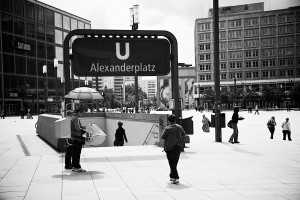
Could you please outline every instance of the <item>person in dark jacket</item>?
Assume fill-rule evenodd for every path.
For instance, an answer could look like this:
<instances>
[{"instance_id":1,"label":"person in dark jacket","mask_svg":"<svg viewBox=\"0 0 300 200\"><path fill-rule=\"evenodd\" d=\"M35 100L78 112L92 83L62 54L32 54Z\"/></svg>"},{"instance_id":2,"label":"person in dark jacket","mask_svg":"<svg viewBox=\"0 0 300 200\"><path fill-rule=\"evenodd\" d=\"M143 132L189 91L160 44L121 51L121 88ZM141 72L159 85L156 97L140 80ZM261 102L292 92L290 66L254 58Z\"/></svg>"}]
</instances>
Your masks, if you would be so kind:
<instances>
[{"instance_id":1,"label":"person in dark jacket","mask_svg":"<svg viewBox=\"0 0 300 200\"><path fill-rule=\"evenodd\" d=\"M165 140L164 143L164 150L166 153L170 168L170 181L171 181L175 184L179 183L179 177L177 169L177 165L179 160L180 154L184 146L183 141L184 143L184 137L186 134L182 127L174 122L176 118L174 114L171 114L168 118L169 124L164 131L163 135L160 137Z\"/></svg>"},{"instance_id":2,"label":"person in dark jacket","mask_svg":"<svg viewBox=\"0 0 300 200\"><path fill-rule=\"evenodd\" d=\"M268 121L267 125L269 130L271 134L270 140L271 139L273 139L273 137L275 130L276 123L275 118L273 115L269 121Z\"/></svg>"},{"instance_id":3,"label":"person in dark jacket","mask_svg":"<svg viewBox=\"0 0 300 200\"><path fill-rule=\"evenodd\" d=\"M241 143L238 140L238 128L237 123L238 125L238 120L242 120L244 119L243 117L239 117L238 113L240 108L236 107L234 109L234 112L232 116L231 123L233 129L233 133L230 138L229 141L229 142L233 144L236 143Z\"/></svg>"},{"instance_id":4,"label":"person in dark jacket","mask_svg":"<svg viewBox=\"0 0 300 200\"><path fill-rule=\"evenodd\" d=\"M126 143L128 142L125 131L126 130L122 128L123 124L120 120L118 123L118 129L116 130L115 137L114 146L122 146L124 145L124 141L125 139Z\"/></svg>"},{"instance_id":5,"label":"person in dark jacket","mask_svg":"<svg viewBox=\"0 0 300 200\"><path fill-rule=\"evenodd\" d=\"M72 116L71 117L71 136L73 149L72 150L72 167L73 167L72 171L79 172L86 172L86 170L81 168L80 161L80 156L83 144L84 144L84 139L85 139L82 135L83 130L85 127L81 125L80 121L78 117L79 113L80 113L80 109L76 109Z\"/></svg>"}]
</instances>

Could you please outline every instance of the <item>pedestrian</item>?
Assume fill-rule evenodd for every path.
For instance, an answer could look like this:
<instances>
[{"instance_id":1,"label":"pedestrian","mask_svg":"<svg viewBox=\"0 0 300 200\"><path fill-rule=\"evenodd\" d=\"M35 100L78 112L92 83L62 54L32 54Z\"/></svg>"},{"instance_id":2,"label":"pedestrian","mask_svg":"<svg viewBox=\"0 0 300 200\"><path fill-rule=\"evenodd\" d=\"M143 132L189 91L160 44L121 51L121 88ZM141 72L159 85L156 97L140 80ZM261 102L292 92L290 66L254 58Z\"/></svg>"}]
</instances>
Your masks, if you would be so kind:
<instances>
[{"instance_id":1,"label":"pedestrian","mask_svg":"<svg viewBox=\"0 0 300 200\"><path fill-rule=\"evenodd\" d=\"M256 105L255 108L255 113L253 114L257 114L256 113L259 115L258 109L258 105Z\"/></svg>"},{"instance_id":2,"label":"pedestrian","mask_svg":"<svg viewBox=\"0 0 300 200\"><path fill-rule=\"evenodd\" d=\"M210 128L208 127L210 127L210 123L208 118L206 117L204 116L206 115L203 115L202 122L203 126L202 124L202 128L203 132L210 132Z\"/></svg>"},{"instance_id":3,"label":"pedestrian","mask_svg":"<svg viewBox=\"0 0 300 200\"><path fill-rule=\"evenodd\" d=\"M28 109L27 115L27 119L33 119L32 114L32 113L31 109Z\"/></svg>"},{"instance_id":4,"label":"pedestrian","mask_svg":"<svg viewBox=\"0 0 300 200\"><path fill-rule=\"evenodd\" d=\"M289 118L286 118L286 119L285 123L284 121L282 125L283 131L282 129L283 135L283 140L286 140L286 136L288 136L288 140L291 141L292 141L291 136L291 128L289 120Z\"/></svg>"},{"instance_id":5,"label":"pedestrian","mask_svg":"<svg viewBox=\"0 0 300 200\"><path fill-rule=\"evenodd\" d=\"M22 108L20 111L21 119L24 119L25 113L24 109Z\"/></svg>"},{"instance_id":6,"label":"pedestrian","mask_svg":"<svg viewBox=\"0 0 300 200\"><path fill-rule=\"evenodd\" d=\"M78 117L80 112L80 109L76 109L71 117L71 138L73 147L72 158L72 167L73 167L72 171L79 172L86 172L86 170L81 168L80 161L80 156L83 144L84 144L85 140L83 136L83 131L85 127L82 126Z\"/></svg>"},{"instance_id":7,"label":"pedestrian","mask_svg":"<svg viewBox=\"0 0 300 200\"><path fill-rule=\"evenodd\" d=\"M267 125L269 130L271 134L271 135L270 139L274 139L273 138L274 133L276 124L275 118L273 115L269 121L268 121Z\"/></svg>"},{"instance_id":8,"label":"pedestrian","mask_svg":"<svg viewBox=\"0 0 300 200\"><path fill-rule=\"evenodd\" d=\"M230 138L229 141L229 142L233 144L236 143L241 143L238 140L238 128L237 123L238 125L238 120L242 120L244 119L243 117L239 117L238 113L240 108L236 107L234 109L234 112L232 116L231 123L233 129L233 133Z\"/></svg>"},{"instance_id":9,"label":"pedestrian","mask_svg":"<svg viewBox=\"0 0 300 200\"><path fill-rule=\"evenodd\" d=\"M4 109L3 109L1 113L1 118L4 119L5 119L5 115L6 113Z\"/></svg>"},{"instance_id":10,"label":"pedestrian","mask_svg":"<svg viewBox=\"0 0 300 200\"><path fill-rule=\"evenodd\" d=\"M127 144L128 141L126 136L125 129L121 126L123 126L123 124L120 120L118 123L118 129L116 129L115 137L114 146L123 146L124 144L124 140L125 140Z\"/></svg>"},{"instance_id":11,"label":"pedestrian","mask_svg":"<svg viewBox=\"0 0 300 200\"><path fill-rule=\"evenodd\" d=\"M164 141L164 150L166 153L170 168L170 172L169 176L172 183L177 184L179 183L179 177L177 169L177 165L179 160L180 154L183 149L184 145L184 138L186 134L182 127L175 122L176 118L174 114L170 114L172 115L168 116L168 120L170 124L166 127L161 137Z\"/></svg>"}]
</instances>

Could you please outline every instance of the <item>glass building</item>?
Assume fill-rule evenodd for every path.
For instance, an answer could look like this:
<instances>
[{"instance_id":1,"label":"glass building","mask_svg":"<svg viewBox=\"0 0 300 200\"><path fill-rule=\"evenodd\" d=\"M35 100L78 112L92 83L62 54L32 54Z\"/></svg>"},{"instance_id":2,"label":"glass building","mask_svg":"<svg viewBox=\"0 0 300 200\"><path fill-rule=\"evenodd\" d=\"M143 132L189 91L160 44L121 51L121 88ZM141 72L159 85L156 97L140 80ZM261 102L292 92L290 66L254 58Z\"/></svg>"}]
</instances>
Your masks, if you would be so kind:
<instances>
[{"instance_id":1,"label":"glass building","mask_svg":"<svg viewBox=\"0 0 300 200\"><path fill-rule=\"evenodd\" d=\"M19 115L22 108L27 112L27 109L31 109L34 114L46 112L52 113L59 112L62 99L64 95L63 86L63 50L63 42L65 37L71 30L78 29L90 29L92 25L90 21L59 9L35 0L1 0L0 7L1 11L0 16L0 44L1 48L0 65L0 97L1 101L0 108L0 112L4 109L7 115ZM74 85L76 87L86 84L84 79L75 78Z\"/></svg>"}]
</instances>

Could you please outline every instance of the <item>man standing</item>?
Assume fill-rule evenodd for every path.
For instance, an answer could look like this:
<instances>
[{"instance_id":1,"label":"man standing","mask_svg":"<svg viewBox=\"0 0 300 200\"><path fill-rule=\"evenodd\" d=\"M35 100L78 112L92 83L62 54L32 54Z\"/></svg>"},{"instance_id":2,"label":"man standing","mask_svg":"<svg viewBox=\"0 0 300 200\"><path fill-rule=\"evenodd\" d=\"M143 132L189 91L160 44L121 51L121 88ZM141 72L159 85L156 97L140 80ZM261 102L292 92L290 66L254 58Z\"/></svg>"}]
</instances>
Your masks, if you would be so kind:
<instances>
[{"instance_id":1,"label":"man standing","mask_svg":"<svg viewBox=\"0 0 300 200\"><path fill-rule=\"evenodd\" d=\"M80 110L78 109L76 109L71 117L71 136L73 149L72 158L72 167L73 167L72 171L79 172L86 172L86 170L81 168L80 161L80 156L82 148L82 146L84 143L84 137L82 136L82 132L84 127L82 126L78 117Z\"/></svg>"},{"instance_id":2,"label":"man standing","mask_svg":"<svg viewBox=\"0 0 300 200\"><path fill-rule=\"evenodd\" d=\"M171 114L168 118L170 125L167 126L161 138L165 140L164 143L164 150L166 153L170 168L170 181L171 181L175 184L179 183L179 177L177 169L177 165L179 160L180 154L184 146L183 141L184 143L184 137L186 134L182 127L174 122L176 118L174 114Z\"/></svg>"},{"instance_id":3,"label":"man standing","mask_svg":"<svg viewBox=\"0 0 300 200\"><path fill-rule=\"evenodd\" d=\"M231 123L233 129L233 133L230 138L229 141L229 142L233 144L236 143L241 143L238 140L238 128L237 123L238 125L238 120L242 120L244 119L243 117L239 117L238 113L240 108L236 107L234 109L234 112L232 116Z\"/></svg>"}]
</instances>

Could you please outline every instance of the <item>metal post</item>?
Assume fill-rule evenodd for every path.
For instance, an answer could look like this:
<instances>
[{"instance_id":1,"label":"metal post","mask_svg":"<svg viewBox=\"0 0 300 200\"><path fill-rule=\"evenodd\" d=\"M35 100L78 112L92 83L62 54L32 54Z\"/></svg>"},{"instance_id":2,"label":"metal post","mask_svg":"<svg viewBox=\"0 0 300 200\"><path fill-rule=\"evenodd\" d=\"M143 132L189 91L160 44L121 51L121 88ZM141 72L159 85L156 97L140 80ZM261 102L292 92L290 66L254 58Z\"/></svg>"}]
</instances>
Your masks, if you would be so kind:
<instances>
[{"instance_id":1,"label":"metal post","mask_svg":"<svg viewBox=\"0 0 300 200\"><path fill-rule=\"evenodd\" d=\"M236 93L236 77L234 77L234 105L235 103L234 107L237 106L237 103L236 98L237 100Z\"/></svg>"},{"instance_id":2,"label":"metal post","mask_svg":"<svg viewBox=\"0 0 300 200\"><path fill-rule=\"evenodd\" d=\"M219 15L218 0L214 0L213 3L213 13L214 33L214 73L215 91L216 95L215 100L215 141L218 142L222 142L222 137L220 123L220 108L221 104L220 99L220 78L219 59Z\"/></svg>"}]
</instances>

